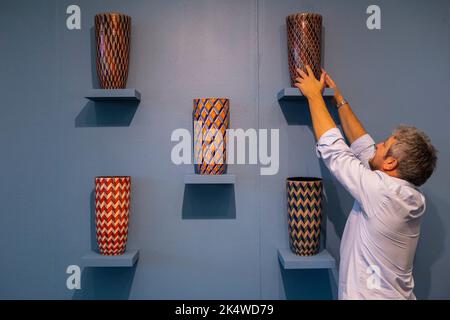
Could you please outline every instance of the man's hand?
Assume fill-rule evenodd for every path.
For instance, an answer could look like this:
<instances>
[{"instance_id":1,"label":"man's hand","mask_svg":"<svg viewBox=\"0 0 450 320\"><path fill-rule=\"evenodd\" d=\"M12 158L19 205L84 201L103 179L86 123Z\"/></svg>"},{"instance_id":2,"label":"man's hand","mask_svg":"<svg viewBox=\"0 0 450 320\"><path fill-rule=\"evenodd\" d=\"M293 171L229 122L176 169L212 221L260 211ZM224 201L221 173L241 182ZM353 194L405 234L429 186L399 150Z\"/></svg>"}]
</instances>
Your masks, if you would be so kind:
<instances>
[{"instance_id":1,"label":"man's hand","mask_svg":"<svg viewBox=\"0 0 450 320\"><path fill-rule=\"evenodd\" d=\"M306 66L307 73L303 72L301 69L297 68L297 72L298 76L295 80L296 80L295 86L300 89L304 96L310 99L320 96L321 97L325 86L326 72L323 70L320 80L316 79L312 70L310 66Z\"/></svg>"},{"instance_id":2,"label":"man's hand","mask_svg":"<svg viewBox=\"0 0 450 320\"><path fill-rule=\"evenodd\" d=\"M339 89L331 77L326 72L325 81L326 85L334 91L334 97L337 103L341 103L344 99ZM326 71L322 69L323 73L324 72Z\"/></svg>"},{"instance_id":3,"label":"man's hand","mask_svg":"<svg viewBox=\"0 0 450 320\"><path fill-rule=\"evenodd\" d=\"M335 128L336 126L325 104L322 94L325 84L326 73L322 72L320 80L316 79L310 67L306 65L307 74L298 68L297 71L299 76L296 80L295 86L300 89L305 97L307 98L312 120L313 128L317 141L326 132L332 128Z\"/></svg>"}]
</instances>

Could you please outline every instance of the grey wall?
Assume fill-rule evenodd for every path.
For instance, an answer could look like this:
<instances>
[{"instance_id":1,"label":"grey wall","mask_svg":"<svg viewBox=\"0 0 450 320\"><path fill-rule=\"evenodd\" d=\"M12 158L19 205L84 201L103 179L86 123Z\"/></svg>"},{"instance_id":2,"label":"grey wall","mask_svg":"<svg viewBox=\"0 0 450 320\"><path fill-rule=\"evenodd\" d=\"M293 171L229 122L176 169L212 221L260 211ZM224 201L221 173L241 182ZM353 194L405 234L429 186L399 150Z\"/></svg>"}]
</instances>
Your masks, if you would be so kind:
<instances>
[{"instance_id":1,"label":"grey wall","mask_svg":"<svg viewBox=\"0 0 450 320\"><path fill-rule=\"evenodd\" d=\"M322 176L326 181L326 247L338 258L339 240L353 200L330 176L314 155L314 141L305 108L281 109L276 100L276 92L289 85L286 47L285 16L298 11L316 11L324 16L324 67L332 74L375 139L384 139L398 122L416 125L428 133L440 151L439 168L424 189L429 204L415 263L416 294L421 298L450 298L450 282L446 271L450 268L449 214L450 202L445 198L450 186L449 136L450 6L447 1L280 1L270 0L112 1L20 0L0 2L0 80L1 102L0 133L1 205L0 298L109 298L154 299L237 298L264 299L333 298L333 279L326 271L282 271L277 260L276 249L287 245L284 181L287 176ZM182 177L193 170L191 166L174 166L170 160L170 133L177 128L191 128L192 97L222 96L231 98L231 123L234 128L280 128L280 172L275 176L260 176L257 165L230 166L229 171L238 175L235 187L186 188ZM129 270L83 269L82 290L74 292L66 289L66 266L80 263L80 257L92 247L93 180L96 175L132 175L132 213L128 247L140 249L141 257L136 267ZM138 108L130 105L115 109L93 105L83 98L88 89L97 86L92 51L92 28L94 14L117 10L133 17L132 50L128 85L141 91L143 99ZM82 11L82 31L68 31L65 26L65 7L75 2ZM382 7L382 31L370 31L365 27L366 7L374 2Z\"/></svg>"}]
</instances>

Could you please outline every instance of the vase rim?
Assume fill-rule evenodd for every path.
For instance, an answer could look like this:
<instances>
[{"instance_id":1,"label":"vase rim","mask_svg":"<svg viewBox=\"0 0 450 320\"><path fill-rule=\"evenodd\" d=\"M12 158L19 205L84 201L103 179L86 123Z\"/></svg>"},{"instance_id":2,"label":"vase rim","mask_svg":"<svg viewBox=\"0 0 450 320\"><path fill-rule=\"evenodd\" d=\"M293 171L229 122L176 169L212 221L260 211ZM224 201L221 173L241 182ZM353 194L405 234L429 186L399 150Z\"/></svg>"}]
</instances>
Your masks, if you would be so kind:
<instances>
[{"instance_id":1,"label":"vase rim","mask_svg":"<svg viewBox=\"0 0 450 320\"><path fill-rule=\"evenodd\" d=\"M286 181L291 182L321 182L322 180L322 178L316 177L290 177L286 179L288 180Z\"/></svg>"},{"instance_id":2,"label":"vase rim","mask_svg":"<svg viewBox=\"0 0 450 320\"><path fill-rule=\"evenodd\" d=\"M100 13L97 13L96 16L102 16L106 15L115 16L122 16L131 18L131 16L129 16L129 15L117 12L104 12Z\"/></svg>"},{"instance_id":3,"label":"vase rim","mask_svg":"<svg viewBox=\"0 0 450 320\"><path fill-rule=\"evenodd\" d=\"M105 178L109 179L118 178L126 178L130 179L132 177L128 176L97 176L94 178L98 179Z\"/></svg>"},{"instance_id":4,"label":"vase rim","mask_svg":"<svg viewBox=\"0 0 450 320\"><path fill-rule=\"evenodd\" d=\"M322 17L322 15L318 13L310 12L299 12L301 13L296 13L288 15L287 18L291 17L302 16L307 16L305 15L311 16Z\"/></svg>"},{"instance_id":5,"label":"vase rim","mask_svg":"<svg viewBox=\"0 0 450 320\"><path fill-rule=\"evenodd\" d=\"M196 98L192 99L195 101L200 100L229 100L227 101L231 100L229 98L213 97L207 97L203 98Z\"/></svg>"}]
</instances>

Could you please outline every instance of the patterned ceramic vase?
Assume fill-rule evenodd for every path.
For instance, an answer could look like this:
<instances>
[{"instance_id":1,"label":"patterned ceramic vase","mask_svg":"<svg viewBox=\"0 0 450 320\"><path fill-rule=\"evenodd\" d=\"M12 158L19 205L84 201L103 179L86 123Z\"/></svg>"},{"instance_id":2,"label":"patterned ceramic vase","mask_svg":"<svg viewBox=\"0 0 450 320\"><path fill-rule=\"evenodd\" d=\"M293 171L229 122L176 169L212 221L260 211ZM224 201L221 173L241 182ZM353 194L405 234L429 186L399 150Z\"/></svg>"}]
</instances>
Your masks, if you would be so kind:
<instances>
[{"instance_id":1,"label":"patterned ceramic vase","mask_svg":"<svg viewBox=\"0 0 450 320\"><path fill-rule=\"evenodd\" d=\"M286 183L288 204L288 227L290 239L290 246L292 251L298 255L305 256L310 256L318 253L320 245L320 236L322 216L322 180L319 178L288 178Z\"/></svg>"},{"instance_id":2,"label":"patterned ceramic vase","mask_svg":"<svg viewBox=\"0 0 450 320\"><path fill-rule=\"evenodd\" d=\"M131 27L131 17L117 13L106 13L104 14L96 14L95 19L96 45L97 60L96 60L99 83L102 89L125 89L128 76L129 59L130 51Z\"/></svg>"},{"instance_id":3,"label":"patterned ceramic vase","mask_svg":"<svg viewBox=\"0 0 450 320\"><path fill-rule=\"evenodd\" d=\"M120 255L124 253L126 248L128 232L130 203L131 177L95 177L95 194L96 216L96 229L98 246L101 254L106 255Z\"/></svg>"},{"instance_id":4,"label":"patterned ceramic vase","mask_svg":"<svg viewBox=\"0 0 450 320\"><path fill-rule=\"evenodd\" d=\"M194 145L194 168L196 174L215 175L225 174L227 170L226 159L226 131L229 126L229 100L224 98L204 98L200 99L194 99L193 104Z\"/></svg>"},{"instance_id":5,"label":"patterned ceramic vase","mask_svg":"<svg viewBox=\"0 0 450 320\"><path fill-rule=\"evenodd\" d=\"M286 18L288 46L288 57L291 80L291 85L293 88L297 77L296 67L306 72L306 65L310 65L317 79L319 79L321 75L321 48L322 26L322 15L311 13L300 13L291 15Z\"/></svg>"}]
</instances>

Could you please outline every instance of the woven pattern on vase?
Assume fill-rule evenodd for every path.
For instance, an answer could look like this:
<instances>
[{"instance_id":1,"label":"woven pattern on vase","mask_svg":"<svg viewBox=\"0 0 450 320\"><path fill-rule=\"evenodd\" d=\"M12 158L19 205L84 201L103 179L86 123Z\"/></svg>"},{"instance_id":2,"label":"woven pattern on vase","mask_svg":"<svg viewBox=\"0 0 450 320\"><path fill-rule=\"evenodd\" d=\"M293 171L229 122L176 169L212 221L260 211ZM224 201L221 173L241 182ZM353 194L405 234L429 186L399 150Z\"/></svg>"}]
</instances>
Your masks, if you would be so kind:
<instances>
[{"instance_id":1,"label":"woven pattern on vase","mask_svg":"<svg viewBox=\"0 0 450 320\"><path fill-rule=\"evenodd\" d=\"M305 256L313 255L318 253L320 245L320 235L322 216L322 181L319 179L313 179L289 178L287 182L288 214L288 225L290 240L290 246L292 251L298 255Z\"/></svg>"},{"instance_id":2,"label":"woven pattern on vase","mask_svg":"<svg viewBox=\"0 0 450 320\"><path fill-rule=\"evenodd\" d=\"M313 71L316 78L320 80L321 72L321 48L322 26L322 15L311 13L301 13L291 15L286 18L288 46L288 58L291 81L291 86L294 87L297 76L296 67L306 72L306 65L309 65Z\"/></svg>"},{"instance_id":3,"label":"woven pattern on vase","mask_svg":"<svg viewBox=\"0 0 450 320\"><path fill-rule=\"evenodd\" d=\"M193 108L194 136L194 166L196 174L215 175L225 174L227 169L226 160L226 131L229 126L229 100L224 98L205 98L201 99L194 99Z\"/></svg>"},{"instance_id":4,"label":"woven pattern on vase","mask_svg":"<svg viewBox=\"0 0 450 320\"><path fill-rule=\"evenodd\" d=\"M96 45L97 60L96 58L97 71L100 87L103 89L122 89L126 87L128 75L130 49L131 29L131 17L122 14L114 13L106 13L104 14L96 14L95 19Z\"/></svg>"},{"instance_id":5,"label":"woven pattern on vase","mask_svg":"<svg viewBox=\"0 0 450 320\"><path fill-rule=\"evenodd\" d=\"M96 222L97 243L101 254L106 255L120 255L124 253L126 248L128 232L130 203L131 181L131 177L96 177L95 182Z\"/></svg>"}]
</instances>

